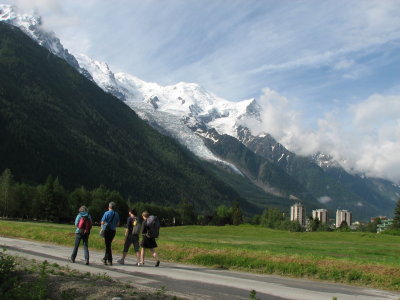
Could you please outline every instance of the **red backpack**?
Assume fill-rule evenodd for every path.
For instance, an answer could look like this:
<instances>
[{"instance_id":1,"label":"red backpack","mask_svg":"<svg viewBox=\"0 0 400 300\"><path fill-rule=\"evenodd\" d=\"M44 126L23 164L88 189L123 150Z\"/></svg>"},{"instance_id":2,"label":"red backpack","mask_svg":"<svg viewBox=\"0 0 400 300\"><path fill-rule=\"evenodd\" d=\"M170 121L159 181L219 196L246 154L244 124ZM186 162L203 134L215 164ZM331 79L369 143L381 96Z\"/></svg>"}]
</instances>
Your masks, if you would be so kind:
<instances>
[{"instance_id":1,"label":"red backpack","mask_svg":"<svg viewBox=\"0 0 400 300\"><path fill-rule=\"evenodd\" d=\"M87 216L84 216L79 219L78 226L77 226L81 234L89 234L92 227L92 223L91 219Z\"/></svg>"}]
</instances>

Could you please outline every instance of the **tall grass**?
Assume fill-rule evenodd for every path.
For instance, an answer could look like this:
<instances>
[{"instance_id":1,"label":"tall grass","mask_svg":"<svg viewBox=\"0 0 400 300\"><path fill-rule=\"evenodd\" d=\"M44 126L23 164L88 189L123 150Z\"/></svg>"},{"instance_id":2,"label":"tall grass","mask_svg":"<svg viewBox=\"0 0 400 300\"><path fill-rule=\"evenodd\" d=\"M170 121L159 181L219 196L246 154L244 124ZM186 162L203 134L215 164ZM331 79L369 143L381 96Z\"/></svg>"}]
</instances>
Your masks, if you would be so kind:
<instances>
[{"instance_id":1,"label":"tall grass","mask_svg":"<svg viewBox=\"0 0 400 300\"><path fill-rule=\"evenodd\" d=\"M158 251L163 260L202 265L226 269L239 270L257 273L309 278L367 286L400 291L400 237L370 233L350 232L321 232L299 233L281 231L248 225L219 227L209 226L188 226L161 228ZM0 235L30 239L64 245L68 245L72 247L74 238L74 226L66 225L20 222L0 221ZM98 249L104 249L104 242L98 235L98 228L93 228L88 247ZM113 245L114 252L122 252L124 231L121 227L117 232Z\"/></svg>"}]
</instances>

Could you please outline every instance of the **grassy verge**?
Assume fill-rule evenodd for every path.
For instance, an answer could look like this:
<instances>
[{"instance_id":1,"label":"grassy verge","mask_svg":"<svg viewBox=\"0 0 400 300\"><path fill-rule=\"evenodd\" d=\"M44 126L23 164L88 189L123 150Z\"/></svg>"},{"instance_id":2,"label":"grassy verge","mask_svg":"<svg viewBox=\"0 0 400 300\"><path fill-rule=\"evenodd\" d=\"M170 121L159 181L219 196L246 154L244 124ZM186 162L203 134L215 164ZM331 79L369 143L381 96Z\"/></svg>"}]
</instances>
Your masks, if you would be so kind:
<instances>
[{"instance_id":1,"label":"grassy verge","mask_svg":"<svg viewBox=\"0 0 400 300\"><path fill-rule=\"evenodd\" d=\"M245 225L220 227L206 226L189 226L162 228L158 242L159 246L158 251L163 260L202 265L220 268L268 274L307 278L366 286L370 287L400 291L400 237L368 233L348 232L328 232L294 233L268 229L255 226ZM74 231L73 226L52 224L0 221L0 235L14 237L30 239L64 245L73 247ZM98 236L97 229L93 229L93 233L90 238L90 248L104 249L103 240ZM123 247L123 229L119 229L113 245L115 252L120 253Z\"/></svg>"},{"instance_id":2,"label":"grassy verge","mask_svg":"<svg viewBox=\"0 0 400 300\"><path fill-rule=\"evenodd\" d=\"M56 264L50 264L46 261L39 263L35 261L8 255L4 252L0 252L0 298L3 300L25 299L23 300L47 300L47 299L60 300L110 299L117 297L124 299L139 299L143 300L152 299L179 299L165 294L166 290L162 288L154 292L147 292L139 290L131 285L112 280L105 274L100 274L82 273L67 267L62 267Z\"/></svg>"}]
</instances>

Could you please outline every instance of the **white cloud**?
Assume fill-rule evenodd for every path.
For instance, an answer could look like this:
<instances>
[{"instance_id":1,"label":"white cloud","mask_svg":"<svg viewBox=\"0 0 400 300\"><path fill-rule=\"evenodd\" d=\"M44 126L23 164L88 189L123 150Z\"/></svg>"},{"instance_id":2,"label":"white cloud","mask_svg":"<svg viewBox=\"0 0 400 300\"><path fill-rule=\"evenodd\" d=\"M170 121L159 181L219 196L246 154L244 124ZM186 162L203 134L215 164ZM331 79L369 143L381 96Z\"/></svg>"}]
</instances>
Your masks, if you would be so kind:
<instances>
[{"instance_id":1,"label":"white cloud","mask_svg":"<svg viewBox=\"0 0 400 300\"><path fill-rule=\"evenodd\" d=\"M41 17L43 28L48 31L54 31L65 47L74 52L85 52L90 48L91 44L90 37L79 28L81 24L81 19L78 14L74 13L72 7L78 3L76 2L67 2L60 0L14 0L9 2L9 3L16 6L21 13L31 14L35 13ZM96 4L96 0L86 0L84 4L79 5L92 5Z\"/></svg>"},{"instance_id":2,"label":"white cloud","mask_svg":"<svg viewBox=\"0 0 400 300\"><path fill-rule=\"evenodd\" d=\"M332 67L336 70L344 70L348 69L354 65L354 60L343 59L341 60Z\"/></svg>"},{"instance_id":3,"label":"white cloud","mask_svg":"<svg viewBox=\"0 0 400 300\"><path fill-rule=\"evenodd\" d=\"M317 127L313 129L307 128L304 124L302 115L296 108L296 103L289 100L271 89L264 89L260 101L263 108L262 122L257 124L247 123L254 134L265 132L269 133L290 150L301 155L310 155L318 151L328 154L341 163L344 168L351 172L363 173L368 176L384 178L399 182L400 176L400 95L385 95L375 94L360 102L343 109L337 109L324 115L319 118Z\"/></svg>"},{"instance_id":4,"label":"white cloud","mask_svg":"<svg viewBox=\"0 0 400 300\"><path fill-rule=\"evenodd\" d=\"M273 90L268 88L264 88L263 93L258 100L262 108L261 123L255 123L244 120L246 124L251 130L253 134L257 135L265 132L270 134L280 142L291 150L301 155L306 155L310 153L315 153L319 148L319 144L314 132L305 129L302 123L302 117L300 113L296 108L298 104L295 100L290 101L285 97Z\"/></svg>"},{"instance_id":5,"label":"white cloud","mask_svg":"<svg viewBox=\"0 0 400 300\"><path fill-rule=\"evenodd\" d=\"M359 128L368 131L372 129L377 125L388 122L392 122L400 119L400 95L389 95L387 96L378 94L374 94L364 101L350 106L350 110L354 116L354 124Z\"/></svg>"},{"instance_id":6,"label":"white cloud","mask_svg":"<svg viewBox=\"0 0 400 300\"><path fill-rule=\"evenodd\" d=\"M323 196L319 198L318 197L318 201L323 204L325 204L332 201L332 200L333 199L328 196Z\"/></svg>"},{"instance_id":7,"label":"white cloud","mask_svg":"<svg viewBox=\"0 0 400 300\"><path fill-rule=\"evenodd\" d=\"M280 89L282 85L291 86L293 71L301 72L301 80L308 77L309 70L327 67L339 73L343 80L353 80L362 77L370 66L357 67L359 63L353 55L357 52L380 51L375 48L400 38L399 1L329 1L285 2L273 3L269 1L234 1L227 6L226 1L206 0L169 1L165 4L158 1L113 1L87 0L83 1L41 0L15 0L20 6L37 9L44 14L45 26L51 27L62 39L67 48L106 61L120 71L131 73L147 81L169 84L181 81L196 82L227 99L239 100L252 97L264 86L273 86ZM319 87L328 79L321 76ZM307 88L306 84L293 82ZM360 71L354 72L354 65Z\"/></svg>"}]
</instances>

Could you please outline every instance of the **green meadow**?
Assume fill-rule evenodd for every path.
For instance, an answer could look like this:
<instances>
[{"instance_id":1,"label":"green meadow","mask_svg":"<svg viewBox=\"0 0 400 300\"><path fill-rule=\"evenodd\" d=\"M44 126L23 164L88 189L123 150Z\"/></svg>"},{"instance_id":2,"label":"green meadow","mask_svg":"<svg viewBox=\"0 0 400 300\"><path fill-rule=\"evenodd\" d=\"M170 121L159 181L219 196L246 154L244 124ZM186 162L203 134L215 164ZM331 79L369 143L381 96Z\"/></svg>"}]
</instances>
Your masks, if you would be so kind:
<instances>
[{"instance_id":1,"label":"green meadow","mask_svg":"<svg viewBox=\"0 0 400 300\"><path fill-rule=\"evenodd\" d=\"M281 231L249 225L239 226L186 226L161 228L158 251L162 260L167 261L201 265L210 267L266 274L274 274L278 275L336 282L400 291L400 236L358 232L305 232L301 233ZM73 246L74 238L74 226L45 223L5 221L0 221L0 235L4 236L34 240L69 246ZM99 227L93 227L89 242L89 248L99 250L104 249L104 242L98 234ZM113 244L114 256L118 257L122 250L124 229L119 228Z\"/></svg>"}]
</instances>

